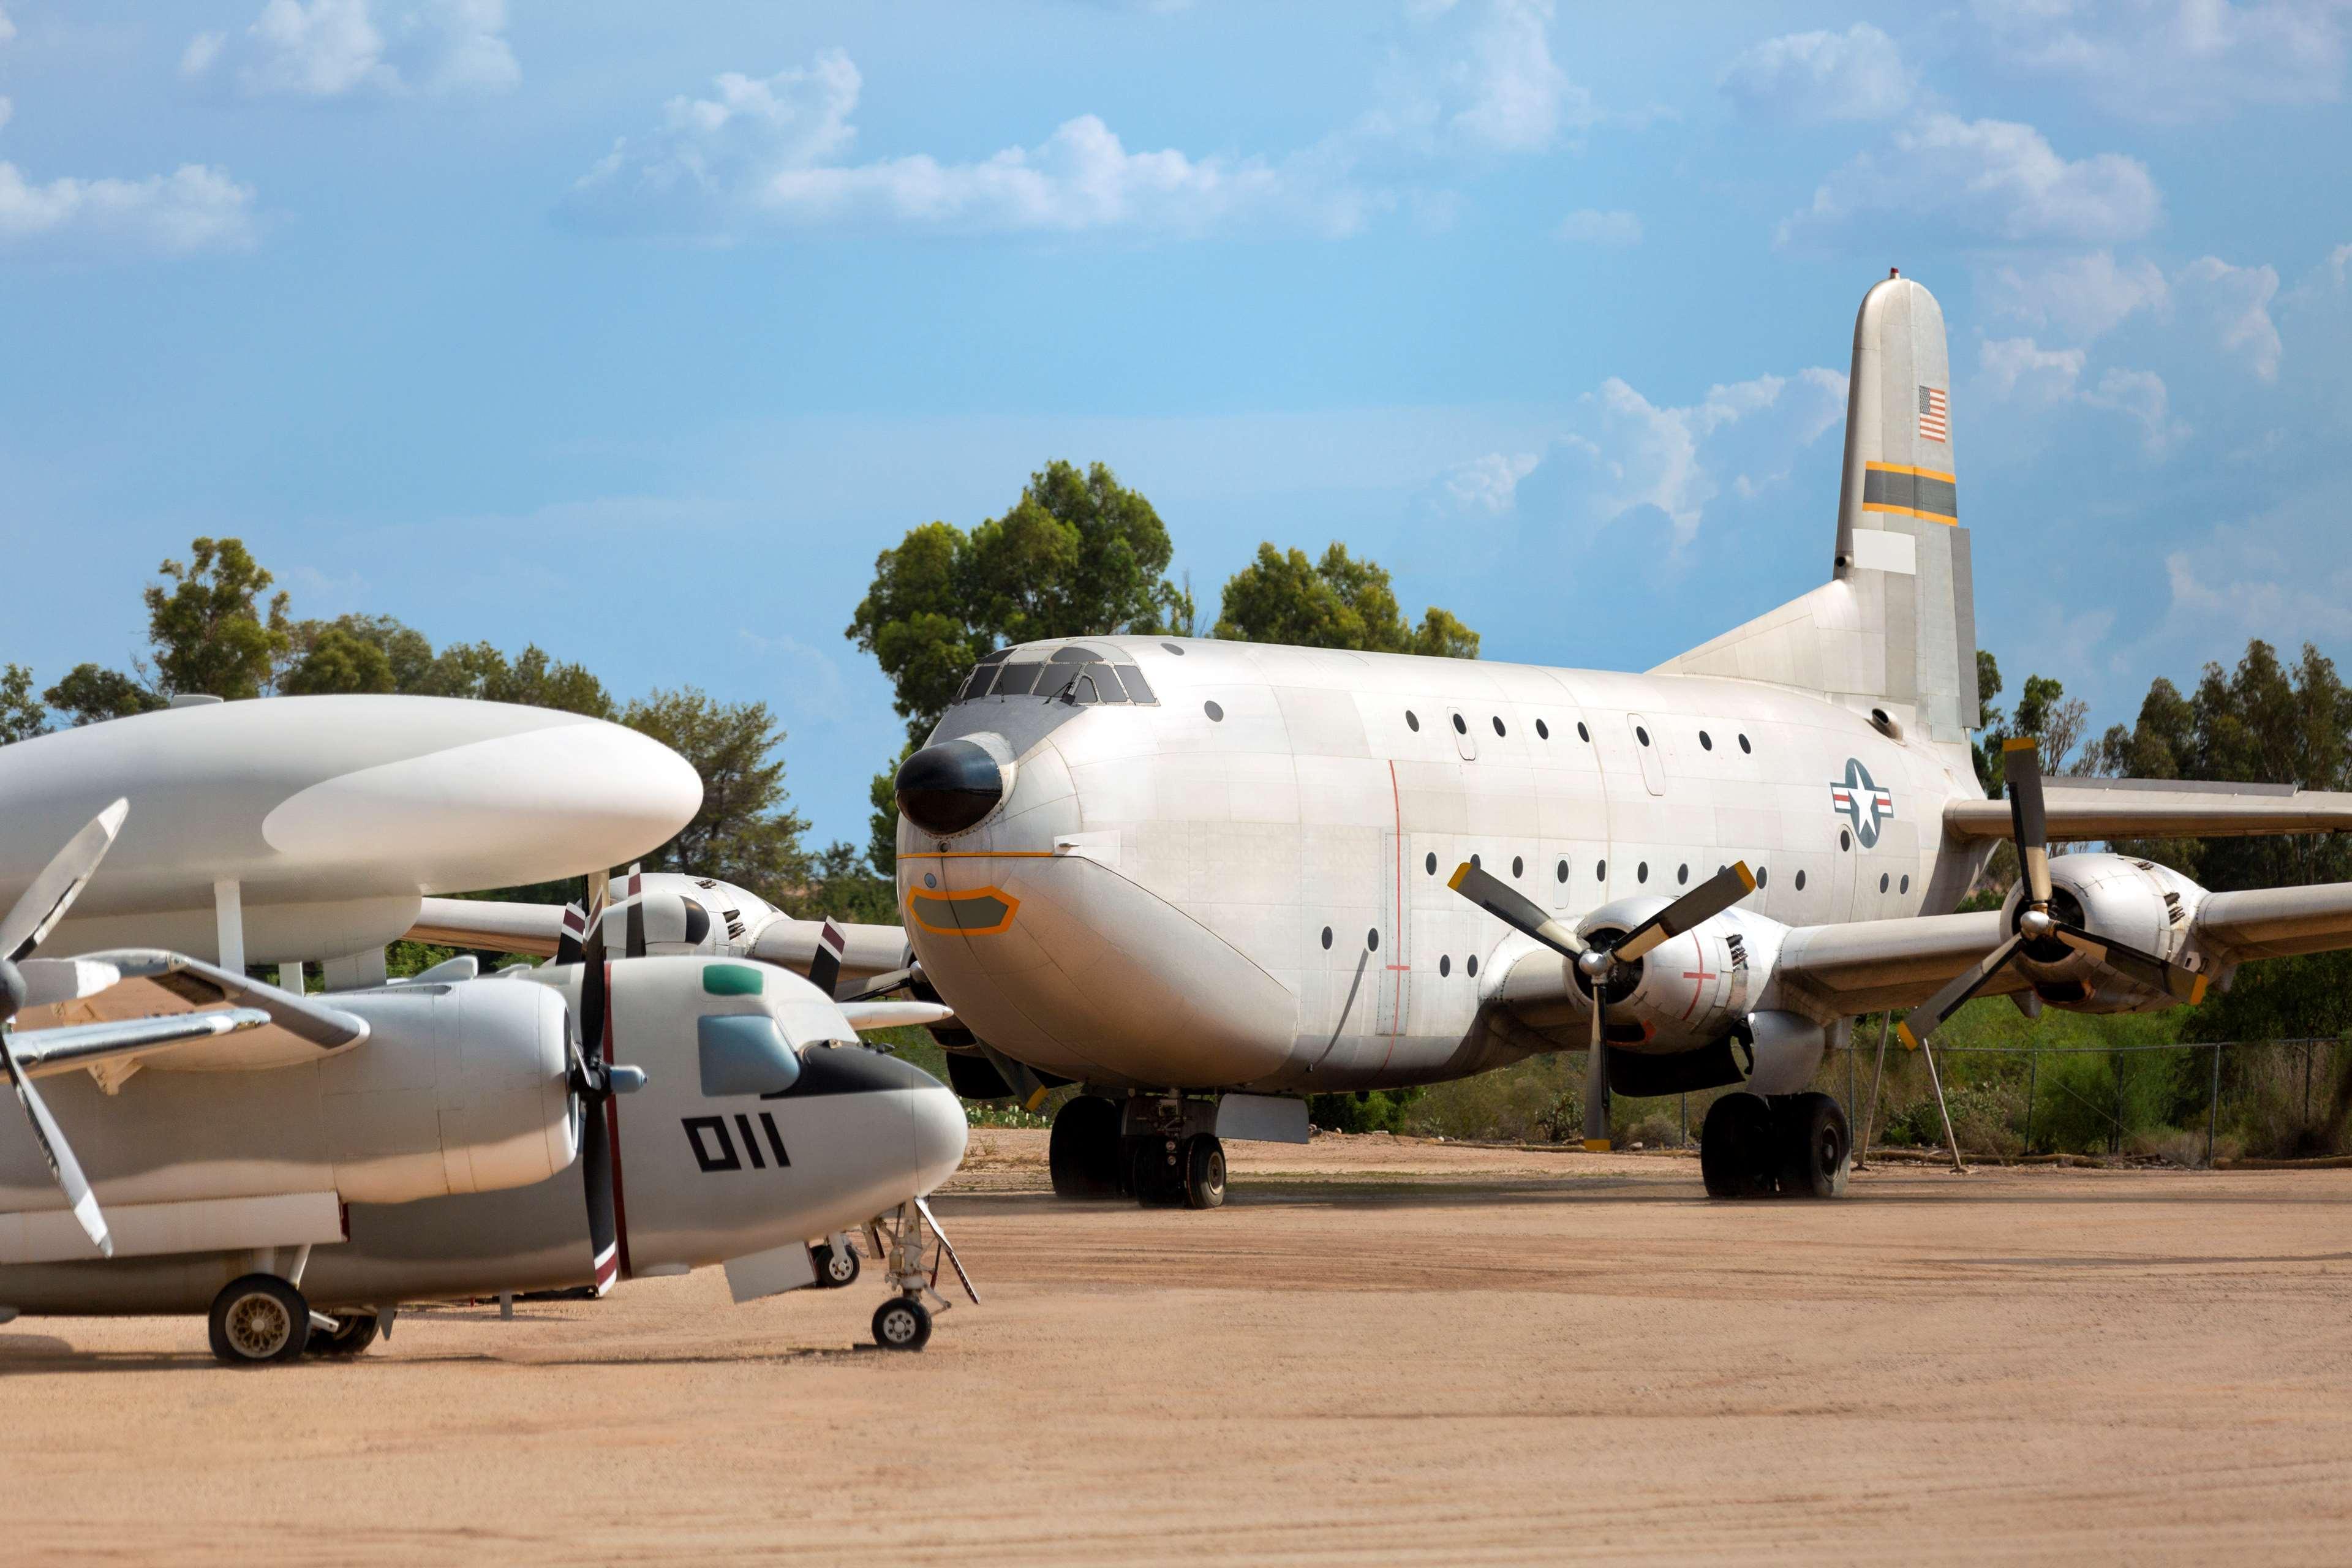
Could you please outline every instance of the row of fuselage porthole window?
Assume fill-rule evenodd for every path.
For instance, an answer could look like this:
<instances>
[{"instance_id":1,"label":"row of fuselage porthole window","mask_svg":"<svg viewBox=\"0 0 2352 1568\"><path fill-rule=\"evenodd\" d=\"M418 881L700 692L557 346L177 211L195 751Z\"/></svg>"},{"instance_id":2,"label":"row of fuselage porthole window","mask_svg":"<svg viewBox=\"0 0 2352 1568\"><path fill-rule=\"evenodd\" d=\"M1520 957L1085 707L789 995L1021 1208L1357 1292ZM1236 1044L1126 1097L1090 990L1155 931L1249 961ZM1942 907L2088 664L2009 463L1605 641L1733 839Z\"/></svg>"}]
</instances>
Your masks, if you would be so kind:
<instances>
[{"instance_id":1,"label":"row of fuselage porthole window","mask_svg":"<svg viewBox=\"0 0 2352 1568\"><path fill-rule=\"evenodd\" d=\"M1213 721L1223 721L1223 707L1213 700L1203 703L1204 713ZM1457 711L1450 716L1457 734L1468 734L1468 725L1463 715ZM1489 718L1495 734L1498 737L1507 736L1507 727L1498 714ZM1551 735L1548 721L1539 718L1534 722L1538 738L1549 741ZM1635 725L1637 742L1645 748L1652 744L1651 736L1644 726ZM1406 709L1405 717L1409 730L1419 733L1421 724L1416 712ZM1702 730L1697 732L1702 750L1712 751L1714 744L1709 731ZM1735 737L1742 753L1752 753L1752 747L1747 736L1742 732ZM1580 721L1576 725L1579 739L1590 744L1591 737L1587 725Z\"/></svg>"},{"instance_id":2,"label":"row of fuselage porthole window","mask_svg":"<svg viewBox=\"0 0 2352 1568\"><path fill-rule=\"evenodd\" d=\"M1563 858L1556 863L1556 880L1565 885L1570 876L1570 863ZM1436 855L1432 851L1424 857L1425 874L1434 878L1439 868ZM1513 857L1510 874L1515 880L1525 876L1524 857ZM1321 930L1321 946L1328 951L1334 946L1334 931L1328 925ZM1375 928L1367 931L1366 950L1378 951L1380 931ZM1690 868L1686 862L1677 866L1676 879L1678 886L1688 883ZM1881 873L1878 890L1885 895L1895 882L1890 873ZM1595 862L1594 878L1597 882L1606 880L1607 862L1603 859ZM1769 886L1769 868L1759 868L1756 872L1758 889ZM1637 863L1636 882L1646 883L1649 868L1646 861ZM1808 874L1801 868L1795 874L1794 886L1799 891L1806 889ZM1911 878L1904 873L1894 890L1907 896ZM1465 960L1466 973L1474 978L1477 973L1477 959L1474 954ZM1440 956L1439 972L1442 977L1450 973L1450 956ZM1482 857L1474 853L1469 864L1483 869ZM1850 845L1850 835L1841 830L1841 848Z\"/></svg>"}]
</instances>

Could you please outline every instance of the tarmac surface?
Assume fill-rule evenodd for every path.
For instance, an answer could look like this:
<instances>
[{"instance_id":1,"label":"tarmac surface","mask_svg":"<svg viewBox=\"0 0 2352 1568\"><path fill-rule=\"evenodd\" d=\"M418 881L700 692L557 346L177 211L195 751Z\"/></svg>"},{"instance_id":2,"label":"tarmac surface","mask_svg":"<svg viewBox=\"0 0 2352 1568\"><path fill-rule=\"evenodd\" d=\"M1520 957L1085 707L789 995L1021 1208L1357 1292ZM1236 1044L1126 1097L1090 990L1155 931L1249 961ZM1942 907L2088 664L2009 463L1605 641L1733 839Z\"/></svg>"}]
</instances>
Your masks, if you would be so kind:
<instances>
[{"instance_id":1,"label":"tarmac surface","mask_svg":"<svg viewBox=\"0 0 2352 1568\"><path fill-rule=\"evenodd\" d=\"M29 1320L0 1329L0 1398L8 1415L6 1558L19 1562L876 1561L979 1564L1068 1561L1502 1563L1588 1558L1764 1562L2345 1562L2352 1549L2352 1172L1869 1171L1839 1204L1708 1204L1689 1158L1466 1148L1383 1138L1319 1138L1309 1149L1236 1145L1231 1201L1209 1214L1058 1202L1045 1190L1042 1134L985 1133L940 1209L983 1297L944 1315L925 1353L881 1353L866 1342L879 1280L730 1308L719 1272L626 1284L604 1302L421 1310L359 1362L239 1372L215 1366L194 1320Z\"/></svg>"}]
</instances>

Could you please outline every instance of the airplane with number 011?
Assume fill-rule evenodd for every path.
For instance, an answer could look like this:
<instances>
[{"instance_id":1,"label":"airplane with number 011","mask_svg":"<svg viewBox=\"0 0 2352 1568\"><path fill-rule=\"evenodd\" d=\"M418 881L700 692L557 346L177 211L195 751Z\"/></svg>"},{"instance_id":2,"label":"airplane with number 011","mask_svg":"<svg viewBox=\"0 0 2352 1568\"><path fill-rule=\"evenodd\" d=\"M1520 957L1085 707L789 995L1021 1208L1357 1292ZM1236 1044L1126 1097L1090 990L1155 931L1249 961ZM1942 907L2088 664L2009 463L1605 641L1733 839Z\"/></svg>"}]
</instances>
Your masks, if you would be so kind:
<instances>
[{"instance_id":1,"label":"airplane with number 011","mask_svg":"<svg viewBox=\"0 0 2352 1568\"><path fill-rule=\"evenodd\" d=\"M0 1304L7 1316L207 1313L214 1353L235 1364L363 1351L403 1303L538 1289L609 1289L616 1280L723 1263L736 1300L856 1278L852 1230L863 1226L894 1290L873 1320L885 1348L919 1349L931 1330L925 1234L954 1262L923 1200L960 1163L967 1138L961 1104L935 1079L857 1042L857 1029L944 1020L946 1008L917 1003L838 1004L798 977L761 962L604 951L609 912L634 926L635 911L589 910L557 963L482 977L467 955L405 981L316 997L277 988L204 960L150 947L39 958L131 811L116 800L32 876L0 922L0 1060L26 1116L20 1129L0 1121Z\"/></svg>"},{"instance_id":2,"label":"airplane with number 011","mask_svg":"<svg viewBox=\"0 0 2352 1568\"><path fill-rule=\"evenodd\" d=\"M989 653L898 779L898 892L923 976L958 1012L952 1080L965 1091L1035 1099L1048 1084L1082 1084L1055 1119L1051 1158L1057 1190L1210 1206L1223 1198L1224 1137L1306 1138L1305 1095L1447 1080L1549 1050L1588 1052L1587 1143L1606 1148L1608 1098L1735 1088L1710 1109L1702 1137L1711 1194L1837 1193L1849 1167L1850 1131L1836 1102L1807 1089L1832 1037L1861 1013L1916 1006L1903 1037L1922 1038L1969 994L2030 992L2052 1006L2106 1013L2189 1002L2247 960L2352 945L2352 884L2212 893L2156 862L2102 852L2048 857L2049 842L2325 832L2352 826L2352 796L2278 786L2042 777L2030 750L2010 754L2011 800L1985 799L1969 742L1979 718L1971 535L1960 523L1943 314L1927 289L1894 275L1867 291L1855 323L1841 498L1823 584L1641 675L1144 636L1031 642ZM2025 874L2000 910L1951 913L2000 838L2016 840ZM2002 561L2026 555L2019 523L2000 544Z\"/></svg>"}]
</instances>

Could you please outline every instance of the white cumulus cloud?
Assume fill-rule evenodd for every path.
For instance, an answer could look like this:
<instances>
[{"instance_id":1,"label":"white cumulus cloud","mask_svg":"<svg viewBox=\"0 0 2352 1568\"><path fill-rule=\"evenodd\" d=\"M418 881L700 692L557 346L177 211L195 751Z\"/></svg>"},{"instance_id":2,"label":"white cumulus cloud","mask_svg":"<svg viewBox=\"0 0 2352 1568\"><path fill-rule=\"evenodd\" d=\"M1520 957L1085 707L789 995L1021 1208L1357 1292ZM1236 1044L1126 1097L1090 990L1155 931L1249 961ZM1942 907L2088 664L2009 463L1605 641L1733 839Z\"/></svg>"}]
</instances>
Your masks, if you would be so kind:
<instances>
[{"instance_id":1,"label":"white cumulus cloud","mask_svg":"<svg viewBox=\"0 0 2352 1568\"><path fill-rule=\"evenodd\" d=\"M1628 211L1580 209L1568 215L1556 230L1559 238L1573 243L1623 247L1638 244L1644 233L1639 216Z\"/></svg>"},{"instance_id":2,"label":"white cumulus cloud","mask_svg":"<svg viewBox=\"0 0 2352 1568\"><path fill-rule=\"evenodd\" d=\"M2169 417L2168 388L2160 376L2152 371L2110 368L2104 373L2096 387L2084 394L2083 400L2088 406L2120 413L2140 425L2144 447L2151 457L2162 457L2190 433L2188 425Z\"/></svg>"},{"instance_id":3,"label":"white cumulus cloud","mask_svg":"<svg viewBox=\"0 0 2352 1568\"><path fill-rule=\"evenodd\" d=\"M254 192L217 168L188 163L172 174L137 179L63 177L42 183L28 181L14 163L0 162L0 250L101 258L139 254L171 256L243 247L252 244Z\"/></svg>"},{"instance_id":4,"label":"white cumulus cloud","mask_svg":"<svg viewBox=\"0 0 2352 1568\"><path fill-rule=\"evenodd\" d=\"M1712 387L1695 404L1680 406L1656 405L1621 378L1611 377L1578 402L1568 427L1517 479L1514 500L1519 513L1560 521L1589 532L1622 519L1650 519L1658 526L1664 555L1677 556L1698 536L1707 508L1727 491L1751 500L1784 481L1797 455L1843 423L1847 382L1843 374L1816 366L1790 376L1771 375Z\"/></svg>"},{"instance_id":5,"label":"white cumulus cloud","mask_svg":"<svg viewBox=\"0 0 2352 1568\"><path fill-rule=\"evenodd\" d=\"M1822 30L1781 36L1751 46L1732 59L1719 79L1719 86L1744 115L1759 121L1811 123L1887 120L1911 102L1917 85L1893 38L1869 23L1857 23L1843 34Z\"/></svg>"},{"instance_id":6,"label":"white cumulus cloud","mask_svg":"<svg viewBox=\"0 0 2352 1568\"><path fill-rule=\"evenodd\" d=\"M193 37L182 54L181 72L191 79L206 79L224 63L232 71L237 89L248 95L330 100L356 95L394 97L415 92L439 94L506 89L520 80L520 69L505 37L505 0L431 0L383 11L369 0L269 0L241 37L208 31Z\"/></svg>"},{"instance_id":7,"label":"white cumulus cloud","mask_svg":"<svg viewBox=\"0 0 2352 1568\"><path fill-rule=\"evenodd\" d=\"M2200 314L2224 353L2239 357L2256 376L2266 382L2275 380L2283 351L2282 339L2268 309L2279 288L2279 276L2273 266L2237 267L2209 255L2187 265L2176 277L2176 286L2183 300Z\"/></svg>"},{"instance_id":8,"label":"white cumulus cloud","mask_svg":"<svg viewBox=\"0 0 2352 1568\"><path fill-rule=\"evenodd\" d=\"M2011 403L2038 416L2069 405L2121 415L2137 424L2145 448L2150 457L2162 458L2190 433L2187 425L2170 417L2168 388L2160 376L2153 371L2112 367L2104 371L2095 385L2083 385L2089 353L2081 347L2048 349L2030 338L1987 340L1979 343L1979 388L1990 401Z\"/></svg>"},{"instance_id":9,"label":"white cumulus cloud","mask_svg":"<svg viewBox=\"0 0 2352 1568\"><path fill-rule=\"evenodd\" d=\"M5 43L14 38L16 30L15 26L4 8L0 8L0 43Z\"/></svg>"},{"instance_id":10,"label":"white cumulus cloud","mask_svg":"<svg viewBox=\"0 0 2352 1568\"><path fill-rule=\"evenodd\" d=\"M2043 349L2032 337L1985 341L1979 343L1979 369L1986 390L1994 397L2047 405L2072 399L2088 357L2083 348Z\"/></svg>"},{"instance_id":11,"label":"white cumulus cloud","mask_svg":"<svg viewBox=\"0 0 2352 1568\"><path fill-rule=\"evenodd\" d=\"M1367 144L1390 143L1427 155L1457 152L1521 153L1546 151L1565 133L1588 129L1604 118L1589 89L1573 80L1553 56L1550 36L1555 11L1552 0L1486 0L1482 4L1423 0L1406 8L1414 30L1410 48L1400 52L1381 89L1379 106L1358 121L1352 134Z\"/></svg>"},{"instance_id":12,"label":"white cumulus cloud","mask_svg":"<svg viewBox=\"0 0 2352 1568\"><path fill-rule=\"evenodd\" d=\"M2178 122L2214 119L2245 104L2302 104L2334 101L2341 96L2347 64L2347 7L2338 0L1976 0L1975 14L1998 59L2015 70L2069 83L2111 114L2144 121Z\"/></svg>"},{"instance_id":13,"label":"white cumulus cloud","mask_svg":"<svg viewBox=\"0 0 2352 1568\"><path fill-rule=\"evenodd\" d=\"M862 78L846 54L829 50L810 65L760 79L731 72L716 79L710 97L670 100L660 126L648 136L625 140L576 183L564 204L568 216L594 226L725 237L761 228L921 228L969 233L1134 231L1192 236L1244 217L1297 223L1329 233L1349 233L1362 221L1365 198L1349 188L1338 169L1310 153L1276 164L1255 158L1192 157L1178 150L1129 151L1103 121L1090 113L1066 121L1036 147L1011 147L973 162L945 162L920 153L860 163L849 161Z\"/></svg>"},{"instance_id":14,"label":"white cumulus cloud","mask_svg":"<svg viewBox=\"0 0 2352 1568\"><path fill-rule=\"evenodd\" d=\"M1900 127L1885 151L1863 153L1821 183L1810 205L1781 224L1781 244L1831 243L1865 237L1879 242L1891 220L1916 231L1943 231L1959 238L2014 243L2105 243L2141 237L2154 226L2162 210L2158 190L2144 163L2115 153L2067 160L2032 125L1990 120L1968 121L1938 110Z\"/></svg>"},{"instance_id":15,"label":"white cumulus cloud","mask_svg":"<svg viewBox=\"0 0 2352 1568\"><path fill-rule=\"evenodd\" d=\"M2110 249L2081 254L2038 258L2004 263L1987 279L1986 302L1994 312L2021 321L2037 331L2053 327L2068 338L2084 342L2105 335L2139 310L2163 315L2169 310L2170 289L2162 269L2144 257L2120 265Z\"/></svg>"}]
</instances>

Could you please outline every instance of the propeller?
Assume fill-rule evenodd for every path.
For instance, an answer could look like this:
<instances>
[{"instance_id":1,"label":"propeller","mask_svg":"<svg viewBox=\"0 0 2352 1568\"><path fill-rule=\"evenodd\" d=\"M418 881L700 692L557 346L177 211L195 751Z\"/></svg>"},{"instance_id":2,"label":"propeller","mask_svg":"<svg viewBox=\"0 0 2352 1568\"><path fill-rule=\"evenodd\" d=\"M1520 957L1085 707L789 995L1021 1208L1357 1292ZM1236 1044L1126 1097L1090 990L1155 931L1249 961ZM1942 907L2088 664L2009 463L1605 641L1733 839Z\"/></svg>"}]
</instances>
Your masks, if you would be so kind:
<instances>
[{"instance_id":1,"label":"propeller","mask_svg":"<svg viewBox=\"0 0 2352 1568\"><path fill-rule=\"evenodd\" d=\"M847 940L846 933L834 919L828 916L822 925L807 976L812 984L827 997L833 997L835 994Z\"/></svg>"},{"instance_id":2,"label":"propeller","mask_svg":"<svg viewBox=\"0 0 2352 1568\"><path fill-rule=\"evenodd\" d=\"M42 1152L80 1226L102 1255L111 1258L114 1249L109 1229L93 1192L60 1129L18 1059L10 1040L13 1022L29 992L18 963L26 960L62 919L113 842L130 809L126 799L117 799L76 834L46 866L0 922L0 1058Z\"/></svg>"},{"instance_id":3,"label":"propeller","mask_svg":"<svg viewBox=\"0 0 2352 1568\"><path fill-rule=\"evenodd\" d=\"M1547 913L1528 897L1475 864L1462 863L1449 880L1450 888L1534 940L1567 957L1582 975L1592 998L1584 1123L1585 1147L1599 1152L1609 1148L1604 1029L1607 989L1621 977L1621 971L1669 940L1688 931L1734 905L1757 887L1755 877L1744 861L1732 864L1665 906L1651 918L1612 940L1587 942L1566 922Z\"/></svg>"},{"instance_id":4,"label":"propeller","mask_svg":"<svg viewBox=\"0 0 2352 1568\"><path fill-rule=\"evenodd\" d=\"M2208 980L2202 973L2094 934L2056 914L2047 845L2042 779L2035 741L2014 737L2003 742L2006 787L2024 891L2010 936L1978 963L1958 975L1895 1026L1906 1047L1918 1049L1969 999L2004 968L2036 945L2056 942L2139 983L2192 1005L2201 999Z\"/></svg>"},{"instance_id":5,"label":"propeller","mask_svg":"<svg viewBox=\"0 0 2352 1568\"><path fill-rule=\"evenodd\" d=\"M616 1069L610 1065L609 980L603 921L608 880L601 874L591 877L586 907L582 909L575 962L582 965L577 1036L572 1040L569 1082L582 1111L581 1159L591 1236L595 1292L601 1298L617 1282L620 1268L611 1129L607 1103L614 1092L625 1091L618 1079L624 1070L633 1076L632 1089L643 1081L637 1069ZM572 910L567 910L565 933L572 935Z\"/></svg>"}]
</instances>

